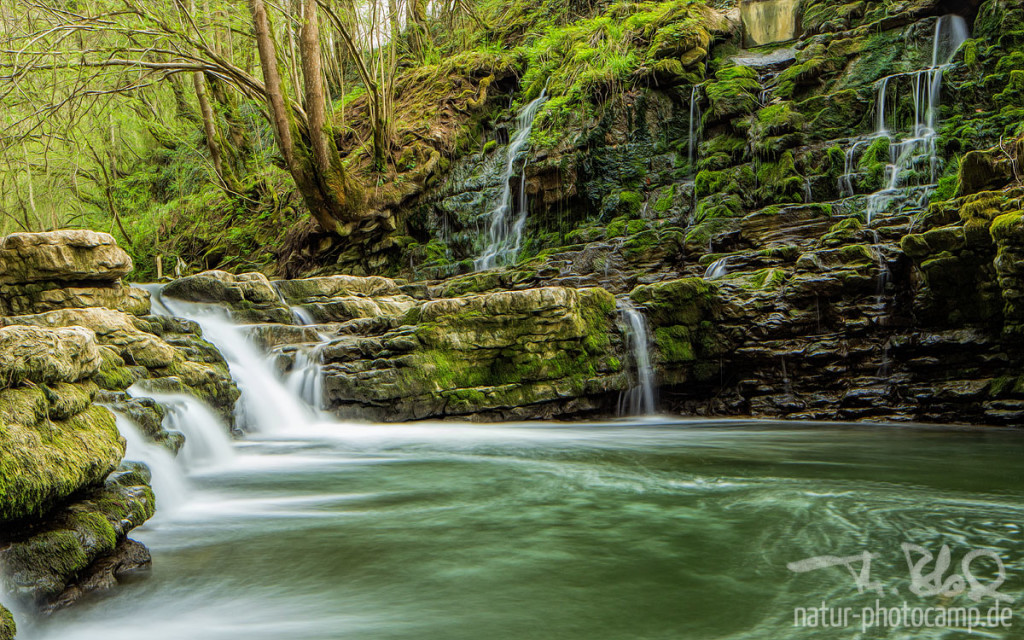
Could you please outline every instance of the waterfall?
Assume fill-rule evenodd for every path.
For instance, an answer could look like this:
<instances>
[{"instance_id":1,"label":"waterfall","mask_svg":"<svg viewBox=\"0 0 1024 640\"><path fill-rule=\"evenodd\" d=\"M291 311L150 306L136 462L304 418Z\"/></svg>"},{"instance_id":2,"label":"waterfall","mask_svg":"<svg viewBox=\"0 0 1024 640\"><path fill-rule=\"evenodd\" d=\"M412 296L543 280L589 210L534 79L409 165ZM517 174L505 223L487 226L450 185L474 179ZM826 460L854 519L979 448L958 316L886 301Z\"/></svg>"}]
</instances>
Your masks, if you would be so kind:
<instances>
[{"instance_id":1,"label":"waterfall","mask_svg":"<svg viewBox=\"0 0 1024 640\"><path fill-rule=\"evenodd\" d=\"M799 34L798 20L800 0L749 0L740 4L740 12L744 35L744 46L752 47L795 39Z\"/></svg>"},{"instance_id":2,"label":"waterfall","mask_svg":"<svg viewBox=\"0 0 1024 640\"><path fill-rule=\"evenodd\" d=\"M178 301L165 301L165 305L174 315L196 321L201 327L205 338L216 346L227 361L232 375L242 395L235 411L238 424L246 430L267 433L311 423L316 417L316 412L312 407L305 405L289 390L278 376L272 364L229 318L223 309L209 305L201 305Z\"/></svg>"},{"instance_id":3,"label":"waterfall","mask_svg":"<svg viewBox=\"0 0 1024 640\"><path fill-rule=\"evenodd\" d=\"M621 298L617 304L619 310L622 330L636 370L636 384L620 396L619 405L619 415L652 415L655 411L655 393L654 372L651 364L649 334L646 320L640 311L626 298Z\"/></svg>"},{"instance_id":4,"label":"waterfall","mask_svg":"<svg viewBox=\"0 0 1024 640\"><path fill-rule=\"evenodd\" d=\"M728 257L723 257L710 264L706 270L703 277L706 280L716 279L727 275L728 271L727 269Z\"/></svg>"},{"instance_id":5,"label":"waterfall","mask_svg":"<svg viewBox=\"0 0 1024 640\"><path fill-rule=\"evenodd\" d=\"M892 76L888 76L879 81L878 96L876 102L876 130L875 132L877 136L888 136L888 131L886 121L886 103L889 81Z\"/></svg>"},{"instance_id":6,"label":"waterfall","mask_svg":"<svg viewBox=\"0 0 1024 640\"><path fill-rule=\"evenodd\" d=\"M317 323L311 312L306 308L302 306L289 306L289 309L299 325L312 326L316 325Z\"/></svg>"},{"instance_id":7,"label":"waterfall","mask_svg":"<svg viewBox=\"0 0 1024 640\"><path fill-rule=\"evenodd\" d=\"M516 162L529 141L534 119L547 98L545 89L539 97L528 104L517 115L517 130L506 149L506 163L502 179L503 190L499 203L490 213L490 223L488 229L488 243L481 256L474 261L475 270L479 271L492 268L515 260L520 248L527 215L525 191L525 163L523 169L523 177L520 183L519 206L513 201L512 186Z\"/></svg>"},{"instance_id":8,"label":"waterfall","mask_svg":"<svg viewBox=\"0 0 1024 640\"><path fill-rule=\"evenodd\" d=\"M125 456L126 460L141 462L147 465L152 475L151 484L158 501L161 513L173 512L187 501L189 490L187 481L181 468L172 455L167 449L149 440L142 432L138 425L125 415L117 411L112 410L115 416L117 427L127 445Z\"/></svg>"},{"instance_id":9,"label":"waterfall","mask_svg":"<svg viewBox=\"0 0 1024 640\"><path fill-rule=\"evenodd\" d=\"M853 197L856 193L853 183L853 178L856 173L856 153L858 148L866 144L866 141L861 140L854 143L845 153L844 166L844 173L838 178L838 186L840 191L840 195L846 197Z\"/></svg>"},{"instance_id":10,"label":"waterfall","mask_svg":"<svg viewBox=\"0 0 1024 640\"><path fill-rule=\"evenodd\" d=\"M702 116L699 104L699 85L693 85L691 91L689 117L688 161L691 177L696 174L696 167L697 155L700 131L700 120Z\"/></svg>"},{"instance_id":11,"label":"waterfall","mask_svg":"<svg viewBox=\"0 0 1024 640\"><path fill-rule=\"evenodd\" d=\"M880 79L877 106L876 136L889 136L889 129L886 119L886 99L890 80L903 77L910 77L914 110L914 123L911 137L890 145L890 162L886 168L885 185L881 190L869 196L866 217L868 224L891 205L896 198L904 195L902 180L907 172L919 165L927 163L930 181L925 190L925 198L937 179L938 161L936 150L936 139L938 135L938 117L941 100L941 88L943 74L958 50L970 36L965 19L955 15L945 15L937 20L933 37L931 65L926 69L908 74L898 74Z\"/></svg>"},{"instance_id":12,"label":"waterfall","mask_svg":"<svg viewBox=\"0 0 1024 640\"><path fill-rule=\"evenodd\" d=\"M319 411L323 410L323 376L321 360L322 347L326 343L322 343L309 351L300 350L296 352L291 371L286 380L286 388L293 394L314 410Z\"/></svg>"},{"instance_id":13,"label":"waterfall","mask_svg":"<svg viewBox=\"0 0 1024 640\"><path fill-rule=\"evenodd\" d=\"M164 425L167 429L185 434L185 443L178 455L179 460L189 469L224 466L234 460L234 452L227 427L203 402L190 395L178 393L167 393L147 387L146 381L141 381L127 390L132 395L138 397L149 397L161 404L165 409Z\"/></svg>"}]
</instances>

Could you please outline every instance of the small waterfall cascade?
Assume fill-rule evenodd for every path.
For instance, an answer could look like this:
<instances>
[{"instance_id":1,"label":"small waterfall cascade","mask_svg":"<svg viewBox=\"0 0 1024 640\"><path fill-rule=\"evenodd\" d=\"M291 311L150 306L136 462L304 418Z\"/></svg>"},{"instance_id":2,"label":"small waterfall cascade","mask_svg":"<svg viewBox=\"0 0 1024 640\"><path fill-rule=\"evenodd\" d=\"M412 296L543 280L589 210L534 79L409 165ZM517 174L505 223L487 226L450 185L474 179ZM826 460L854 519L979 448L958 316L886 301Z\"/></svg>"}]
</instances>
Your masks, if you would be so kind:
<instances>
[{"instance_id":1,"label":"small waterfall cascade","mask_svg":"<svg viewBox=\"0 0 1024 640\"><path fill-rule=\"evenodd\" d=\"M620 396L618 411L620 415L650 415L654 413L656 402L655 377L650 356L650 340L646 317L626 298L620 298L617 304L620 316L621 327L636 371L636 384Z\"/></svg>"},{"instance_id":2,"label":"small waterfall cascade","mask_svg":"<svg viewBox=\"0 0 1024 640\"><path fill-rule=\"evenodd\" d=\"M159 504L160 514L173 512L187 502L189 491L188 483L182 469L171 453L165 448L149 440L142 432L138 425L121 412L111 410L115 416L117 428L127 443L125 459L146 464L152 475L151 483Z\"/></svg>"},{"instance_id":3,"label":"small waterfall cascade","mask_svg":"<svg viewBox=\"0 0 1024 640\"><path fill-rule=\"evenodd\" d=\"M298 324L306 326L315 326L317 323L311 312L306 308L302 306L289 306L290 309Z\"/></svg>"},{"instance_id":4,"label":"small waterfall cascade","mask_svg":"<svg viewBox=\"0 0 1024 640\"><path fill-rule=\"evenodd\" d=\"M838 188L842 197L852 197L857 194L852 180L856 174L856 169L857 153L860 148L867 145L867 140L858 140L851 145L845 153L844 166L844 172L838 179Z\"/></svg>"},{"instance_id":5,"label":"small waterfall cascade","mask_svg":"<svg viewBox=\"0 0 1024 640\"><path fill-rule=\"evenodd\" d=\"M323 342L307 350L300 350L295 353L292 368L285 381L286 388L310 407L316 411L322 411L324 407L323 375L321 358L323 347L327 342Z\"/></svg>"},{"instance_id":6,"label":"small waterfall cascade","mask_svg":"<svg viewBox=\"0 0 1024 640\"><path fill-rule=\"evenodd\" d=\"M203 402L190 395L177 393L167 393L151 389L142 381L127 390L134 396L151 398L161 404L165 409L164 425L166 429L182 432L185 436L185 443L178 455L178 459L190 470L213 467L224 467L234 460L235 454L227 427Z\"/></svg>"},{"instance_id":7,"label":"small waterfall cascade","mask_svg":"<svg viewBox=\"0 0 1024 640\"><path fill-rule=\"evenodd\" d=\"M937 20L933 40L931 65L926 69L908 74L897 74L879 80L875 136L889 136L891 129L887 120L887 97L892 80L909 76L913 93L914 123L910 137L890 144L890 163L886 168L885 185L881 190L869 196L866 217L868 223L891 206L896 199L910 195L912 190L902 185L909 171L924 166L930 181L920 192L922 206L938 178L939 161L936 152L936 141L938 134L938 119L943 75L959 48L970 36L966 21L958 15L944 15Z\"/></svg>"},{"instance_id":8,"label":"small waterfall cascade","mask_svg":"<svg viewBox=\"0 0 1024 640\"><path fill-rule=\"evenodd\" d=\"M710 264L706 270L703 277L706 280L713 280L724 276L728 274L728 257L723 257Z\"/></svg>"},{"instance_id":9,"label":"small waterfall cascade","mask_svg":"<svg viewBox=\"0 0 1024 640\"><path fill-rule=\"evenodd\" d=\"M238 425L248 431L267 433L284 430L290 427L308 425L316 419L316 412L291 392L277 374L272 364L244 334L241 327L232 322L224 310L215 306L165 300L165 305L173 315L193 320L201 326L205 338L218 348L227 361L232 375L242 395L235 411Z\"/></svg>"},{"instance_id":10,"label":"small waterfall cascade","mask_svg":"<svg viewBox=\"0 0 1024 640\"><path fill-rule=\"evenodd\" d=\"M290 304L275 282L272 286L281 304L289 309L293 317L294 321L297 325L312 326L316 324L315 319L309 310L302 306Z\"/></svg>"},{"instance_id":11,"label":"small waterfall cascade","mask_svg":"<svg viewBox=\"0 0 1024 640\"><path fill-rule=\"evenodd\" d=\"M696 176L696 163L698 159L698 148L700 140L701 130L701 122L702 114L700 108L700 96L699 85L692 85L689 109L688 155L688 164L691 177Z\"/></svg>"},{"instance_id":12,"label":"small waterfall cascade","mask_svg":"<svg viewBox=\"0 0 1024 640\"><path fill-rule=\"evenodd\" d=\"M481 256L474 261L474 267L477 272L505 264L515 259L521 246L527 213L525 187L525 162L519 190L518 201L514 199L512 186L517 160L528 144L534 120L539 110L547 99L545 89L538 98L526 105L517 116L517 130L506 149L506 163L502 178L503 190L499 203L490 213L490 221L488 227L488 243Z\"/></svg>"}]
</instances>

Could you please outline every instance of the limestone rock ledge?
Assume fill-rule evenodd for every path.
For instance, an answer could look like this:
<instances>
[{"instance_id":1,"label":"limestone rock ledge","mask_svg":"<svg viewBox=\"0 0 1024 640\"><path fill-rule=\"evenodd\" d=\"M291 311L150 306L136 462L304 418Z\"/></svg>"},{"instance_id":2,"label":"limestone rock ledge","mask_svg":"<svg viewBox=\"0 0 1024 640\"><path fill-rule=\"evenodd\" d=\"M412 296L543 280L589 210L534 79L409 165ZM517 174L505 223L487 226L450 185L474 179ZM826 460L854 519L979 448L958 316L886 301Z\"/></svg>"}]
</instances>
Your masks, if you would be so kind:
<instances>
[{"instance_id":1,"label":"limestone rock ledge","mask_svg":"<svg viewBox=\"0 0 1024 640\"><path fill-rule=\"evenodd\" d=\"M104 307L141 315L149 312L149 295L144 291L126 286L120 280L132 270L132 260L110 235L86 230L61 230L44 233L15 233L0 239L0 315L26 314L68 308Z\"/></svg>"},{"instance_id":2,"label":"limestone rock ledge","mask_svg":"<svg viewBox=\"0 0 1024 640\"><path fill-rule=\"evenodd\" d=\"M8 326L0 328L0 453L0 570L3 579L3 592L27 605L44 611L67 604L90 589L110 583L92 576L97 568L110 565L117 548L126 547L126 534L152 516L155 506L147 469L140 465L123 467L121 472L113 473L121 464L126 448L110 410L93 403L100 388L96 382L102 365L101 347L93 330L79 326L48 328L32 326ZM67 590L81 579L86 581L74 591ZM130 562L117 560L118 572ZM137 549L130 557L141 559L144 554Z\"/></svg>"}]
</instances>

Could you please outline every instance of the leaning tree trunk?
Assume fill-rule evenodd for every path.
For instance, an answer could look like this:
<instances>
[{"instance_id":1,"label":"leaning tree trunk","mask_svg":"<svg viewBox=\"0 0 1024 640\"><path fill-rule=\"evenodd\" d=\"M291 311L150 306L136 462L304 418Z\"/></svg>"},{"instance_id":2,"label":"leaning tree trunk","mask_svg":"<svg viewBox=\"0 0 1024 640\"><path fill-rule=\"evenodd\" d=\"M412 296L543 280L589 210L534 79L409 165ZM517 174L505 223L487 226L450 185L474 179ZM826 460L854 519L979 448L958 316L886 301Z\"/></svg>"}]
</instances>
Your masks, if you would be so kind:
<instances>
[{"instance_id":1,"label":"leaning tree trunk","mask_svg":"<svg viewBox=\"0 0 1024 640\"><path fill-rule=\"evenodd\" d=\"M343 166L333 139L326 132L326 115L319 43L319 27L315 0L305 0L305 13L299 48L303 66L306 104L309 113L304 124L310 144L306 146L283 89L270 23L263 0L250 0L256 42L265 83L266 99L274 135L283 159L311 213L324 230L345 234L362 218L365 195L361 185L349 176Z\"/></svg>"},{"instance_id":2,"label":"leaning tree trunk","mask_svg":"<svg viewBox=\"0 0 1024 640\"><path fill-rule=\"evenodd\" d=\"M194 72L193 81L202 119L207 145L216 174L223 187L230 191L238 192L239 188L230 164L224 162L220 135L216 120L216 116L212 108L207 94L206 81L202 72Z\"/></svg>"}]
</instances>

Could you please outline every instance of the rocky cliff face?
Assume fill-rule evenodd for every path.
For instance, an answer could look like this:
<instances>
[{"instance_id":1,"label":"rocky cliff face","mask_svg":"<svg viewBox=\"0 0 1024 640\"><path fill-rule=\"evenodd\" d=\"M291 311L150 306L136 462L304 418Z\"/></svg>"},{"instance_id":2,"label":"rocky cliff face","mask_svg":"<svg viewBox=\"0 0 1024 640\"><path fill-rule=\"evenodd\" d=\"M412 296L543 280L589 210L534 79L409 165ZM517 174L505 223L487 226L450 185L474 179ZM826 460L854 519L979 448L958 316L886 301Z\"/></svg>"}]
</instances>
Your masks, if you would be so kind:
<instances>
[{"instance_id":1,"label":"rocky cliff face","mask_svg":"<svg viewBox=\"0 0 1024 640\"><path fill-rule=\"evenodd\" d=\"M123 284L120 279L132 269L131 259L108 235L77 230L35 234L17 234L0 239L0 433L0 573L4 594L27 609L47 611L66 605L92 590L112 586L123 574L149 565L149 555L143 546L127 538L129 532L152 516L156 506L146 467L124 460L125 446L109 406L137 417L154 440L175 450L182 444L181 434L170 434L161 428L162 410L154 402L132 397L124 391L138 380L185 390L208 400L230 418L237 394L222 358L191 323L149 316L149 293ZM14 622L6 610L0 608L0 637L13 637Z\"/></svg>"},{"instance_id":2,"label":"rocky cliff face","mask_svg":"<svg viewBox=\"0 0 1024 640\"><path fill-rule=\"evenodd\" d=\"M433 286L450 295L550 286L597 287L635 300L650 319L664 407L687 412L834 419L884 419L1019 424L1021 419L1018 277L1024 87L1024 45L1021 4L1003 0L923 1L899 3L805 0L797 4L796 40L742 49L771 38L750 27L758 12L731 13L734 3L716 3L728 27L710 18L674 47L651 48L655 59L630 86L606 95L601 109L553 125L542 108L534 126L533 145L510 183L527 204L525 248L516 264L482 274L463 274L481 250L481 228L503 185L502 127L495 130L499 145L455 162L450 173L408 209L405 222L414 242L396 264L415 278L446 278ZM686 322L665 318L673 304L675 313L694 316Z\"/></svg>"},{"instance_id":3,"label":"rocky cliff face","mask_svg":"<svg viewBox=\"0 0 1024 640\"><path fill-rule=\"evenodd\" d=\"M741 13L728 1L638 37L652 43L632 85L603 93L599 109L565 113L557 97L539 108L528 149L508 173L507 143L524 123L498 122L482 152L459 158L402 212L399 240L381 245L406 247L391 263L369 243L342 255L334 270L399 272L410 280L327 278L273 283L246 276L217 294L226 276L209 274L188 293L177 283L167 290L193 300L229 300L238 319L280 323L291 305L305 306L312 322L328 326L325 343L307 330L253 329L289 368L294 352L313 353L322 360L328 406L344 415L397 419L451 415L542 416L609 411L612 396L636 383L636 376L610 296L631 300L648 319L662 408L691 414L1018 424L1024 415L1024 386L1018 380L1021 309L1019 278L1024 55L1023 8L1006 0L926 0L898 3L804 0L788 13L783 3L759 2ZM525 223L520 259L500 268L472 274L492 214L507 186ZM771 24L750 24L768 12Z\"/></svg>"}]
</instances>

